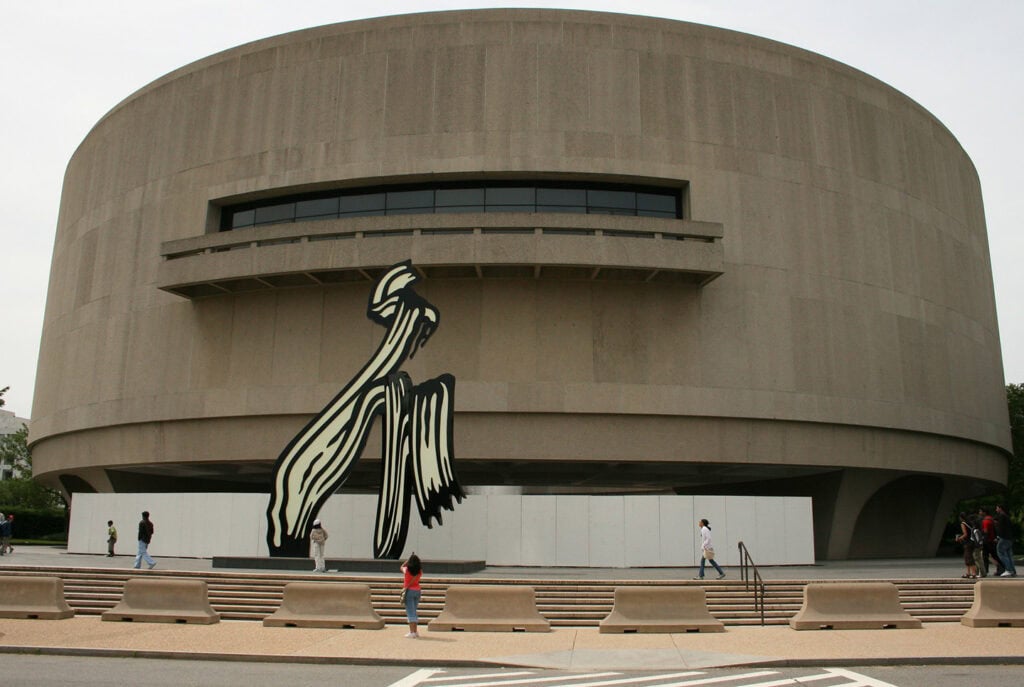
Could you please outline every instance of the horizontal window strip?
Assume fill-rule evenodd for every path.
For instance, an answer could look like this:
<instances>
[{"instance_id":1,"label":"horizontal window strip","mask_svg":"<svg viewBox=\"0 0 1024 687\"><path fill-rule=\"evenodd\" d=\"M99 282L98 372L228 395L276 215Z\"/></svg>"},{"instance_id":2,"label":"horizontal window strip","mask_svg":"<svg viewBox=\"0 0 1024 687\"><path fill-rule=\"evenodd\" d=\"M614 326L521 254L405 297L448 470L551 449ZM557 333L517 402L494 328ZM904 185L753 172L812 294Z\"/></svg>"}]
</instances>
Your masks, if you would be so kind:
<instances>
[{"instance_id":1,"label":"horizontal window strip","mask_svg":"<svg viewBox=\"0 0 1024 687\"><path fill-rule=\"evenodd\" d=\"M453 213L481 212L609 214L674 219L682 219L682 187L657 187L636 185L533 181L523 180L495 182L450 182L442 184L349 189L311 194L286 196L227 206L222 209L220 231L228 231L272 224L377 215Z\"/></svg>"}]
</instances>

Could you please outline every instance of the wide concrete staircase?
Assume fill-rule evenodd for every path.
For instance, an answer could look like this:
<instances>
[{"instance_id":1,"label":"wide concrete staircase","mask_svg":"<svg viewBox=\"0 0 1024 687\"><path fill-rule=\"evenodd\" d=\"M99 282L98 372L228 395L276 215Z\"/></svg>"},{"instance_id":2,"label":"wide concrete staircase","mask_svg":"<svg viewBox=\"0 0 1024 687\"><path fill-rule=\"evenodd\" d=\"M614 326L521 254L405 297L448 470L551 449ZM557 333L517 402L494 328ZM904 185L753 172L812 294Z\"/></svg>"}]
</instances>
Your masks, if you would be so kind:
<instances>
[{"instance_id":1,"label":"wide concrete staircase","mask_svg":"<svg viewBox=\"0 0 1024 687\"><path fill-rule=\"evenodd\" d=\"M125 581L134 576L200 579L207 581L211 605L226 620L261 620L280 606L285 583L297 581L359 582L371 585L373 608L390 624L405 623L405 613L399 602L400 576L329 574L325 575L272 573L141 571L92 568L62 568L20 567L0 571L0 586L7 575L54 575L63 579L66 601L80 615L97 615L115 606L122 596ZM761 624L760 610L756 608L752 591L745 588L743 582L731 580L704 582L688 581L501 579L477 577L435 577L423 583L423 596L419 609L423 622L435 618L442 610L445 590L449 584L513 584L534 586L539 610L555 626L596 626L611 611L614 587L624 585L701 585L705 587L710 613L728 626ZM926 622L957 622L973 603L974 580L948 579L896 579L902 605L912 615ZM782 626L799 610L806 580L766 581L764 610L765 624Z\"/></svg>"}]
</instances>

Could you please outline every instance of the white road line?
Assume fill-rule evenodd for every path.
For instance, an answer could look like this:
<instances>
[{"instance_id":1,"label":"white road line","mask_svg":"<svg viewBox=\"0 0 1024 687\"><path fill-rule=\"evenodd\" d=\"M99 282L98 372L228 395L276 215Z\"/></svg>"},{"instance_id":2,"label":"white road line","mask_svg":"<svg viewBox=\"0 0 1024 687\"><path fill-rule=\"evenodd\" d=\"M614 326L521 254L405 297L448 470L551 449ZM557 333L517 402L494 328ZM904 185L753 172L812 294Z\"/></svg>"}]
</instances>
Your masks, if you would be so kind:
<instances>
[{"instance_id":1,"label":"white road line","mask_svg":"<svg viewBox=\"0 0 1024 687\"><path fill-rule=\"evenodd\" d=\"M638 685L645 682L652 682L656 680L668 680L674 678L684 678L696 675L708 675L699 671L689 671L685 673L665 673L638 678L623 678L619 680L601 680L597 682L586 682L572 683L572 687L606 687L610 685ZM657 685L657 687L688 687L692 685L705 685L753 677L762 677L768 675L778 675L777 671L763 671L756 673L745 673L741 675L732 675L719 678L704 678L700 680L689 680L682 682L669 682ZM758 687L754 685L745 685L742 687ZM580 676L588 678L597 676Z\"/></svg>"},{"instance_id":2,"label":"white road line","mask_svg":"<svg viewBox=\"0 0 1024 687\"><path fill-rule=\"evenodd\" d=\"M624 678L612 680L605 680L594 682L573 683L572 687L603 687L613 685L630 685L659 680L705 674L705 673L697 671L690 671L686 672L661 674L651 676ZM601 676L597 674L591 675L582 675L575 679L587 679Z\"/></svg>"},{"instance_id":3,"label":"white road line","mask_svg":"<svg viewBox=\"0 0 1024 687\"><path fill-rule=\"evenodd\" d=\"M437 677L428 678L422 681L423 683L446 682L451 682L468 680L485 679L505 677L515 677L535 674L535 671L505 671L507 672L483 674L460 676L453 676L441 675Z\"/></svg>"},{"instance_id":4,"label":"white road line","mask_svg":"<svg viewBox=\"0 0 1024 687\"><path fill-rule=\"evenodd\" d=\"M391 684L389 687L415 687L431 676L441 671L438 669L421 669Z\"/></svg>"},{"instance_id":5,"label":"white road line","mask_svg":"<svg viewBox=\"0 0 1024 687\"><path fill-rule=\"evenodd\" d=\"M827 671L839 676L846 678L853 681L854 685L846 685L843 687L897 687L892 684L844 669L836 669L828 668Z\"/></svg>"},{"instance_id":6,"label":"white road line","mask_svg":"<svg viewBox=\"0 0 1024 687\"><path fill-rule=\"evenodd\" d=\"M783 687L787 685L799 685L804 683L818 680L831 679L838 677L833 673L827 672L821 674L797 677L765 682L750 683L744 687ZM847 684L843 684L839 687L851 687Z\"/></svg>"},{"instance_id":7,"label":"white road line","mask_svg":"<svg viewBox=\"0 0 1024 687\"><path fill-rule=\"evenodd\" d=\"M507 685L531 685L552 682L573 682L576 687L576 683L573 681L586 679L622 675L618 672L605 672L583 675L566 675L553 677L520 679L516 680L502 680L486 682L459 683L459 687L499 687Z\"/></svg>"},{"instance_id":8,"label":"white road line","mask_svg":"<svg viewBox=\"0 0 1024 687\"><path fill-rule=\"evenodd\" d=\"M509 685L533 685L558 682L573 687L610 687L618 685L640 685L644 683L659 681L657 687L695 687L779 675L777 670L769 670L665 683L660 681L670 679L703 675L707 672L692 671L623 678L616 672L608 672L547 677L521 677L535 675L535 671L520 671L459 676L445 676L443 670L421 669L388 687L413 687L424 684L440 687L444 684L450 684L454 687L503 687ZM806 676L759 682L747 682L741 687L784 687L831 679L843 679L849 681L835 687L897 687L888 683L847 670L827 668L825 672ZM617 679L595 679L614 677Z\"/></svg>"}]
</instances>

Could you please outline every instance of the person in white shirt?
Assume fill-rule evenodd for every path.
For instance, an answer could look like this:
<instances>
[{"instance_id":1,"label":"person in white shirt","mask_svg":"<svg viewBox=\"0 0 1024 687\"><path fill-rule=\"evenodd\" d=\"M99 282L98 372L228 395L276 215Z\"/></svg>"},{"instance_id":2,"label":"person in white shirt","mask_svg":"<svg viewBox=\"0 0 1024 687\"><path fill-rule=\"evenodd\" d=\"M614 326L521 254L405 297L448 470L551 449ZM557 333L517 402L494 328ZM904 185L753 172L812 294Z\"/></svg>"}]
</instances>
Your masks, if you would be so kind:
<instances>
[{"instance_id":1,"label":"person in white shirt","mask_svg":"<svg viewBox=\"0 0 1024 687\"><path fill-rule=\"evenodd\" d=\"M702 554L700 564L698 577L693 579L703 580L705 572L705 565L707 561L716 569L719 574L717 579L723 579L727 575L714 559L715 554L712 541L710 525L708 519L701 519L698 524L701 535L701 544Z\"/></svg>"}]
</instances>

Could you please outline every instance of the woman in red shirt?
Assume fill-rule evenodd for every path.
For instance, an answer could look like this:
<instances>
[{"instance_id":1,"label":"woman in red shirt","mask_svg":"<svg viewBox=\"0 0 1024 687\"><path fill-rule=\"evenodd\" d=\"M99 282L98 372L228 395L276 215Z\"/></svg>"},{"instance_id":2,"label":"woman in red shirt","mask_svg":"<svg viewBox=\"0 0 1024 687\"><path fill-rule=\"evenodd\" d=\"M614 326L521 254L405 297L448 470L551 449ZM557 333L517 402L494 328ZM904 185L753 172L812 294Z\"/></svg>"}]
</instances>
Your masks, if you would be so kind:
<instances>
[{"instance_id":1,"label":"woman in red shirt","mask_svg":"<svg viewBox=\"0 0 1024 687\"><path fill-rule=\"evenodd\" d=\"M421 591L420 582L422 574L422 565L418 556L413 552L408 560L400 567L404 574L403 588L405 600L405 604L410 631L405 636L409 638L418 638L417 626L418 622L417 608L421 597Z\"/></svg>"}]
</instances>

